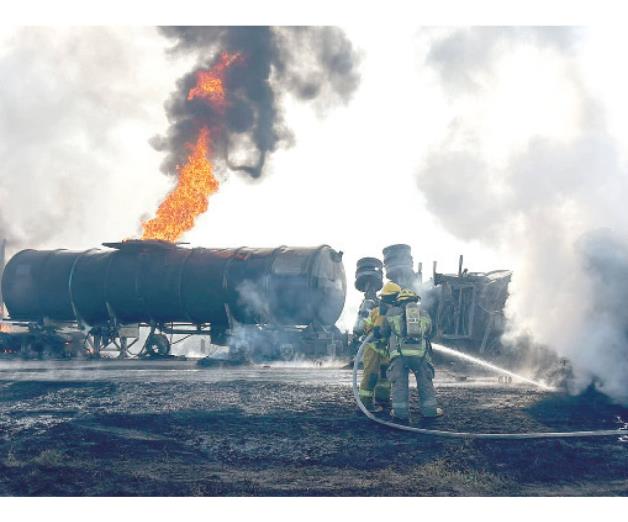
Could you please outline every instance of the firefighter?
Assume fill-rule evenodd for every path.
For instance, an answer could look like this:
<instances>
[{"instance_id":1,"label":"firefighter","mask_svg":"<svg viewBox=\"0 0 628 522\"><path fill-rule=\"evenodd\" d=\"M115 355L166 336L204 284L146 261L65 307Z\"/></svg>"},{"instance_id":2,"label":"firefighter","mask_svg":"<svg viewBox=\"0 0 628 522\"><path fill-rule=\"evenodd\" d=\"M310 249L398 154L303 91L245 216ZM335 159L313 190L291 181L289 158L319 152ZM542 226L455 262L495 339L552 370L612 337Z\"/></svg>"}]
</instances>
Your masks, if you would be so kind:
<instances>
[{"instance_id":1,"label":"firefighter","mask_svg":"<svg viewBox=\"0 0 628 522\"><path fill-rule=\"evenodd\" d=\"M430 317L420 306L420 298L413 290L403 289L397 295L395 306L388 309L385 320L385 326L382 330L380 340L387 340L388 344L390 363L386 374L391 383L392 417L403 422L409 422L409 373L412 372L416 377L419 396L420 412L423 418L439 417L444 412L437 405L436 393L433 385L434 371L431 356L431 346L429 340L432 326Z\"/></svg>"},{"instance_id":2,"label":"firefighter","mask_svg":"<svg viewBox=\"0 0 628 522\"><path fill-rule=\"evenodd\" d=\"M386 374L389 362L388 355L388 347L380 332L382 327L387 309L394 304L401 289L396 283L387 282L379 293L379 306L372 309L369 315L364 321L364 334L373 332L375 340L366 345L363 358L364 369L359 391L360 398L367 409L371 411L381 411L383 406L388 405L390 398L390 384Z\"/></svg>"},{"instance_id":3,"label":"firefighter","mask_svg":"<svg viewBox=\"0 0 628 522\"><path fill-rule=\"evenodd\" d=\"M358 316L353 327L353 334L356 339L362 339L365 335L365 329L368 318L373 309L377 308L379 303L377 298L374 294L372 297L365 297L358 311Z\"/></svg>"}]
</instances>

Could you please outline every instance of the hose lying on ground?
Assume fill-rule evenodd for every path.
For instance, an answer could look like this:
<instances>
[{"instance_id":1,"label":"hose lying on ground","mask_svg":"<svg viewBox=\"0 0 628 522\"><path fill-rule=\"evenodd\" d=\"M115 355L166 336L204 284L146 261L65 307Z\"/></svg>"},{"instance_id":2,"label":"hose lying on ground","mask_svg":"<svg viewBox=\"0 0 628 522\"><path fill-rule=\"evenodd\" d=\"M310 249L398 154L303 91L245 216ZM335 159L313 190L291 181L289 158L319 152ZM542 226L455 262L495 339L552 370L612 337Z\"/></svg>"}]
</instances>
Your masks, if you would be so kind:
<instances>
[{"instance_id":1,"label":"hose lying on ground","mask_svg":"<svg viewBox=\"0 0 628 522\"><path fill-rule=\"evenodd\" d=\"M360 398L358 390L357 378L359 363L361 362L364 349L366 345L372 338L372 334L369 334L360 346L355 358L353 368L353 394L357 404L361 411L371 420L378 423L392 428L421 434L452 438L483 439L509 439L513 440L524 439L565 438L592 437L617 436L626 436L628 432L624 429L585 431L559 432L538 432L516 433L488 433L456 432L422 428L415 427L396 423L379 418L372 413L365 407Z\"/></svg>"}]
</instances>

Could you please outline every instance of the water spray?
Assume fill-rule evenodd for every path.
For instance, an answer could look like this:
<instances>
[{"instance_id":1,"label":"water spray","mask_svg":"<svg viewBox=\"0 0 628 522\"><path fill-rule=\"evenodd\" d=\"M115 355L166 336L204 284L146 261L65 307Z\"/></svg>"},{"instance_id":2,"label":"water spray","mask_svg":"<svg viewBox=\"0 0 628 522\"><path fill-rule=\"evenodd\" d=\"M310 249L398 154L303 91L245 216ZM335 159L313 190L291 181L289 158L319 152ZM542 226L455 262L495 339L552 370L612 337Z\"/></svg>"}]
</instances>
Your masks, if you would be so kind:
<instances>
[{"instance_id":1,"label":"water spray","mask_svg":"<svg viewBox=\"0 0 628 522\"><path fill-rule=\"evenodd\" d=\"M358 392L357 376L359 363L361 362L365 346L373 338L370 333L361 344L354 361L352 386L354 398L359 408L370 420L392 428L420 434L452 438L506 440L561 438L606 437L606 436L625 437L628 432L625 427L619 429L609 430L559 432L536 432L514 433L486 433L458 432L421 428L396 423L379 418L369 412L362 402ZM483 366L496 370L508 372L500 368L470 356L456 352L464 358L472 362L484 363ZM540 387L545 387L545 385L532 381L528 381ZM523 377L507 372L520 380Z\"/></svg>"},{"instance_id":2,"label":"water spray","mask_svg":"<svg viewBox=\"0 0 628 522\"><path fill-rule=\"evenodd\" d=\"M434 351L440 352L446 355L452 356L463 360L468 361L480 366L511 377L514 379L531 384L546 391L556 391L556 387L549 386L541 382L533 380L505 369L476 357L467 354L441 345L434 345L433 343L432 347Z\"/></svg>"}]
</instances>

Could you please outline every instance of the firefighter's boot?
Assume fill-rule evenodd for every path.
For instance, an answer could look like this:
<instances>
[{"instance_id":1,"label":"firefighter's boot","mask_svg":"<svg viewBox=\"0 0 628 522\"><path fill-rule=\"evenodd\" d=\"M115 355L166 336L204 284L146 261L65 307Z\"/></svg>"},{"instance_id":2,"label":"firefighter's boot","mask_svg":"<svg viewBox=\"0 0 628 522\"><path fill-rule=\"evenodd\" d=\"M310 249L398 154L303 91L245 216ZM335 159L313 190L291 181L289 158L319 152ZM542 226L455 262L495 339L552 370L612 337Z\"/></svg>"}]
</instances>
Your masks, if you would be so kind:
<instances>
[{"instance_id":1,"label":"firefighter's boot","mask_svg":"<svg viewBox=\"0 0 628 522\"><path fill-rule=\"evenodd\" d=\"M380 367L380 373L377 384L374 389L374 402L380 405L385 408L390 408L391 385L390 381L386 378L386 371L389 364L382 364Z\"/></svg>"},{"instance_id":2,"label":"firefighter's boot","mask_svg":"<svg viewBox=\"0 0 628 522\"><path fill-rule=\"evenodd\" d=\"M376 413L380 412L384 409L381 406L375 403L372 397L368 397L370 398L361 398L364 406L369 412Z\"/></svg>"}]
</instances>

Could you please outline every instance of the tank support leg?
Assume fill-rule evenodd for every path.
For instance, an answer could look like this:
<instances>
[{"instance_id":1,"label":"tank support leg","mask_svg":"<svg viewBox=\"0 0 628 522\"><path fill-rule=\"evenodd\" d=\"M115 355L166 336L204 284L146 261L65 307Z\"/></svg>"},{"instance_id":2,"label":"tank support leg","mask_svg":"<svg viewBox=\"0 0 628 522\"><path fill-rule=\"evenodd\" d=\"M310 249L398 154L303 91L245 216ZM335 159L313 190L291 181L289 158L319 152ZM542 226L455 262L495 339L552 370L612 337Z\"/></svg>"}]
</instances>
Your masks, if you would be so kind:
<instances>
[{"instance_id":1,"label":"tank support leg","mask_svg":"<svg viewBox=\"0 0 628 522\"><path fill-rule=\"evenodd\" d=\"M93 338L94 357L99 358L100 358L100 352L102 344L102 337L100 334L96 334Z\"/></svg>"},{"instance_id":2,"label":"tank support leg","mask_svg":"<svg viewBox=\"0 0 628 522\"><path fill-rule=\"evenodd\" d=\"M87 354L96 358L100 358L100 352L102 341L102 336L98 334L92 333L88 333L85 338L83 349L87 352Z\"/></svg>"},{"instance_id":3,"label":"tank support leg","mask_svg":"<svg viewBox=\"0 0 628 522\"><path fill-rule=\"evenodd\" d=\"M120 352L118 356L119 359L124 359L128 358L128 338L123 336L124 337L120 337Z\"/></svg>"}]
</instances>

